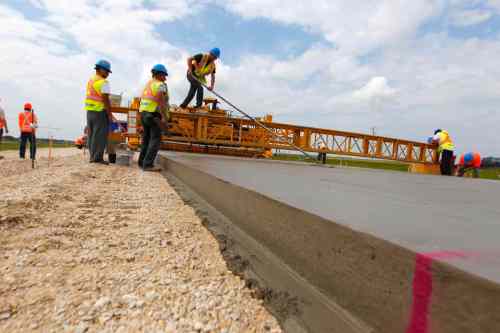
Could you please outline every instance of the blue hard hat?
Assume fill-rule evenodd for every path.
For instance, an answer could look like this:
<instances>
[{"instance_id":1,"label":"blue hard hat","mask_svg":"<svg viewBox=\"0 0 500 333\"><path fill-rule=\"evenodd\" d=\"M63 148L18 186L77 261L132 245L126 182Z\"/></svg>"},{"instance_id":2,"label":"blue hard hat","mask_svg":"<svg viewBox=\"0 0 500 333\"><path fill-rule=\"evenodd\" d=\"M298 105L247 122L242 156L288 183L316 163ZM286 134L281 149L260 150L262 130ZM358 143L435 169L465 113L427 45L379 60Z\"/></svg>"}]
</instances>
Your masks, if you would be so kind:
<instances>
[{"instance_id":1,"label":"blue hard hat","mask_svg":"<svg viewBox=\"0 0 500 333\"><path fill-rule=\"evenodd\" d=\"M101 69L108 71L106 72L112 73L111 69L111 65L109 61L105 60L99 60L95 65L96 69L100 68Z\"/></svg>"},{"instance_id":2,"label":"blue hard hat","mask_svg":"<svg viewBox=\"0 0 500 333\"><path fill-rule=\"evenodd\" d=\"M471 163L473 161L474 157L473 153L466 153L464 156L464 162L467 164Z\"/></svg>"},{"instance_id":3,"label":"blue hard hat","mask_svg":"<svg viewBox=\"0 0 500 333\"><path fill-rule=\"evenodd\" d=\"M162 73L168 76L168 74L167 70L165 66L161 64L156 64L154 67L153 65L152 72L157 72Z\"/></svg>"},{"instance_id":4,"label":"blue hard hat","mask_svg":"<svg viewBox=\"0 0 500 333\"><path fill-rule=\"evenodd\" d=\"M220 58L220 56L221 52L219 48L214 48L212 49L211 49L209 53L215 57L216 58Z\"/></svg>"}]
</instances>

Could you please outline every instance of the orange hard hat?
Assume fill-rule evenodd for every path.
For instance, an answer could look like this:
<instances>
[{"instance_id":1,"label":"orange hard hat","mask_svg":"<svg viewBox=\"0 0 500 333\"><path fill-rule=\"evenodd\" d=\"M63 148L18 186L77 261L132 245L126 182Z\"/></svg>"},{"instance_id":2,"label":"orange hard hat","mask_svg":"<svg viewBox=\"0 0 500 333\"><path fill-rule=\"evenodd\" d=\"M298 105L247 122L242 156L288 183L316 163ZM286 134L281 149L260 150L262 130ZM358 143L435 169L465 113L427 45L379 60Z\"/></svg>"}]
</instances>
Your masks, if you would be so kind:
<instances>
[{"instance_id":1,"label":"orange hard hat","mask_svg":"<svg viewBox=\"0 0 500 333\"><path fill-rule=\"evenodd\" d=\"M32 108L32 107L31 103L28 102L24 104L24 110L31 110Z\"/></svg>"}]
</instances>

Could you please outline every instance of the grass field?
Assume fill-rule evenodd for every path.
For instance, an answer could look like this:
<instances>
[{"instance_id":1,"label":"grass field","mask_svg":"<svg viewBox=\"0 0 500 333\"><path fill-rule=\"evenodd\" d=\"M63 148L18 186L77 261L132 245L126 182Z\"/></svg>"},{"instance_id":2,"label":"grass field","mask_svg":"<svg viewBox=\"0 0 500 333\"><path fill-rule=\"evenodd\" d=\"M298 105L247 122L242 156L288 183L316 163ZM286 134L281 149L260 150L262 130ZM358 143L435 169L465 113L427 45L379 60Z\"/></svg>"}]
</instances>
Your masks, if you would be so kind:
<instances>
[{"instance_id":1,"label":"grass field","mask_svg":"<svg viewBox=\"0 0 500 333\"><path fill-rule=\"evenodd\" d=\"M13 150L18 150L19 148L19 141L5 140L0 144L0 151ZM73 145L69 143L53 143L52 146L54 148L63 148L70 147ZM48 142L44 140L45 141L37 141L37 148L45 148L49 146Z\"/></svg>"},{"instance_id":2,"label":"grass field","mask_svg":"<svg viewBox=\"0 0 500 333\"><path fill-rule=\"evenodd\" d=\"M400 162L392 161L369 160L365 159L337 158L328 157L327 164L332 165L339 165L353 167L376 169L397 171L404 172L408 172L408 164ZM500 168L493 168L489 169L480 169L480 178L485 179L489 179L500 180ZM286 154L274 155L272 159L290 161L303 161L301 162L313 163L309 160L306 160L303 156L299 155Z\"/></svg>"}]
</instances>

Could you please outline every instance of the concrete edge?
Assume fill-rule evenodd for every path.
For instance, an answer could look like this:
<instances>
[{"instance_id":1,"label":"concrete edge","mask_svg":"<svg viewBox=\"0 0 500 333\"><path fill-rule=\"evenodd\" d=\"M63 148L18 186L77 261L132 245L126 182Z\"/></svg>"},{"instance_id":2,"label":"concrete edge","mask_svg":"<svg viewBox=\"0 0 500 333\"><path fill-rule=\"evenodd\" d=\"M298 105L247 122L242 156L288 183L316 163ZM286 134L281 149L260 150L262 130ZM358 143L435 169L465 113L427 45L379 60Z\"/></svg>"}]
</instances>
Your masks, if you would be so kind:
<instances>
[{"instance_id":1,"label":"concrete edge","mask_svg":"<svg viewBox=\"0 0 500 333\"><path fill-rule=\"evenodd\" d=\"M209 229L230 236L234 241L233 249L244 255L248 264L243 273L247 279L257 278L262 285L272 289L275 295L286 294L289 300L296 300L297 312L280 314L280 305L270 303L271 310L277 314L286 331L299 332L303 330L313 332L403 332L411 319L412 275L415 268L415 253L371 236L349 230L332 222L283 204L257 193L240 187L162 156L159 161L179 182L187 186L190 196L196 197L201 207L209 207L210 219L217 222ZM471 327L487 327L498 315L492 313L493 305L498 303L498 287L439 261L433 264L433 275L445 298L453 297L452 302L437 303L430 309L443 332L468 332ZM335 258L323 257L322 249L329 244L322 237L325 233L332 237L337 237L334 241L354 244L338 250L345 251ZM453 321L467 313L459 306L468 299L481 307L471 312L478 316L478 320L472 320L466 325ZM281 213L289 211L291 216L278 216L276 221L271 221L264 215L274 210ZM293 239L297 235L305 242L298 251ZM342 265L346 258L360 266L348 267ZM360 262L364 256L372 256L372 261ZM300 260L301 251L309 255L306 260ZM360 281L353 279L353 268ZM368 304L372 298L376 299L376 304ZM456 308L456 313L449 312L450 307ZM363 293L373 293L367 299ZM473 299L468 297L471 292L475 293ZM460 289L459 295L455 294L456 288ZM345 271L338 270L336 263ZM355 305L363 308L358 312ZM273 234L270 243L268 234ZM493 296L485 298L492 291ZM318 258L313 256L318 250ZM290 223L290 230L285 230Z\"/></svg>"}]
</instances>

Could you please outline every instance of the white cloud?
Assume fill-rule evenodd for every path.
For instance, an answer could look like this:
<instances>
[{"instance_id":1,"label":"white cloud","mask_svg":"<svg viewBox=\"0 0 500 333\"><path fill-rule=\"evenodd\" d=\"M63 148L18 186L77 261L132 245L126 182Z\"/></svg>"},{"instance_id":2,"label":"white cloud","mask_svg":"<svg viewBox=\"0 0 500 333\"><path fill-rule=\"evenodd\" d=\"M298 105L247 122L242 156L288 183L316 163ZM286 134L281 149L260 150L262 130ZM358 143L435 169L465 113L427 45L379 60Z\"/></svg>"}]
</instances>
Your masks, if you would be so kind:
<instances>
[{"instance_id":1,"label":"white cloud","mask_svg":"<svg viewBox=\"0 0 500 333\"><path fill-rule=\"evenodd\" d=\"M290 121L300 124L367 132L371 126L377 126L377 133L390 136L422 140L436 127L448 128L456 139L460 150L477 149L486 154L500 154L500 148L496 134L500 116L497 107L500 103L500 69L496 55L500 53L500 40L494 36L487 40L454 40L445 33L418 35L418 28L431 18L461 10L468 10L463 0L451 1L454 9L445 6L444 1L410 1L406 2L382 1L315 1L313 6L307 1L293 1L282 7L276 0L233 0L219 4L245 17L263 17L286 24L298 24L323 35L336 44L336 48L315 45L293 59L249 54L233 65L219 63L217 75L217 90L252 114L273 113L277 121ZM83 127L85 114L82 109L85 83L91 74L94 62L100 57L110 59L114 68L110 79L113 92L131 97L137 94L148 78L151 65L164 62L170 71L169 84L173 101L178 104L184 97L187 90L185 71L186 50L175 47L157 33L159 23L194 15L208 2L181 0L150 2L129 0L83 1L31 0L46 13L42 19L28 19L7 5L0 5L0 21L8 26L0 30L3 50L0 54L0 92L12 129L19 108L26 100L34 103L43 125L65 129L56 134L67 138L75 137ZM203 17L196 16L189 19L197 20Z\"/></svg>"},{"instance_id":2,"label":"white cloud","mask_svg":"<svg viewBox=\"0 0 500 333\"><path fill-rule=\"evenodd\" d=\"M315 0L314 2L303 0L288 2L284 7L281 0L220 0L220 4L246 18L261 17L288 24L299 24L311 30L322 34L330 41L339 45L342 51L358 54L369 51L374 48L383 46L414 34L417 27L431 17L440 13L443 8L443 1L422 0L418 1L410 0L395 1L389 0L375 0L363 1L341 0L336 1L324 0Z\"/></svg>"},{"instance_id":3,"label":"white cloud","mask_svg":"<svg viewBox=\"0 0 500 333\"><path fill-rule=\"evenodd\" d=\"M386 78L384 77L373 77L367 84L360 89L356 91L352 94L353 98L362 101L368 101L376 99L387 99L392 97L396 94L396 90L390 87Z\"/></svg>"},{"instance_id":4,"label":"white cloud","mask_svg":"<svg viewBox=\"0 0 500 333\"><path fill-rule=\"evenodd\" d=\"M451 15L451 20L452 24L456 26L470 26L482 23L488 21L493 15L492 11L486 10L481 10L478 9L474 10L465 10L457 11Z\"/></svg>"}]
</instances>

